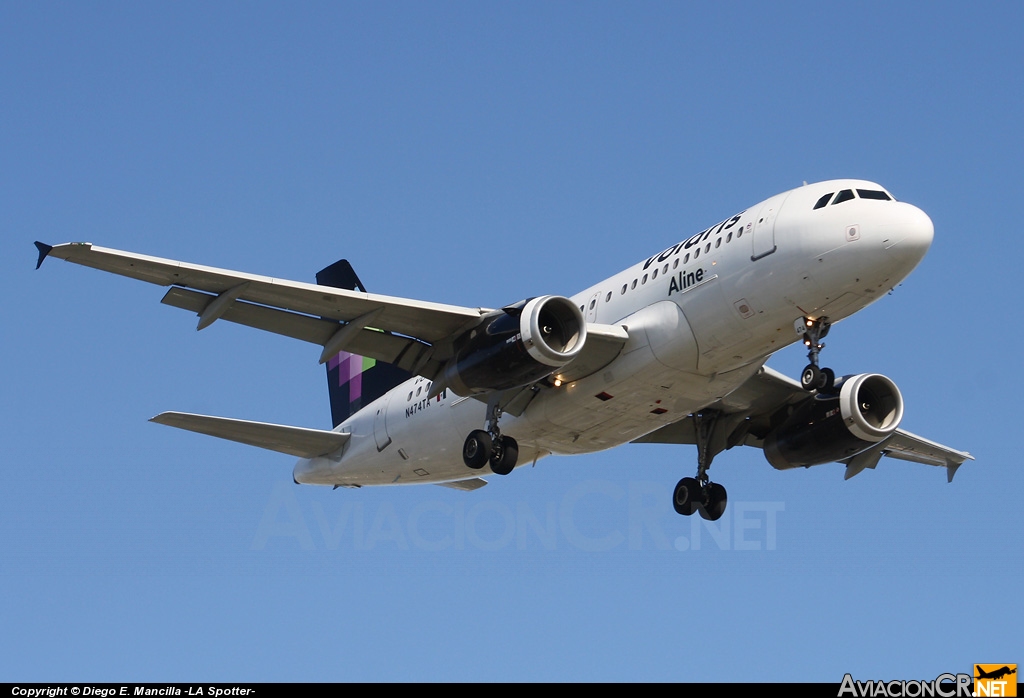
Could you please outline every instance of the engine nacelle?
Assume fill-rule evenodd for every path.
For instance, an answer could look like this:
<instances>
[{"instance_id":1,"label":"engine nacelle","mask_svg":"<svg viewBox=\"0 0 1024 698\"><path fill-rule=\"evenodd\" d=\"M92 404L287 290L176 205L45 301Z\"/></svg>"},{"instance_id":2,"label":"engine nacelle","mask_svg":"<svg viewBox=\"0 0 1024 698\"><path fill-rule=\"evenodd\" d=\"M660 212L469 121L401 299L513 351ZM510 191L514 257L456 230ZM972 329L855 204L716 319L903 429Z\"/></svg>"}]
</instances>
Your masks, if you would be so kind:
<instances>
[{"instance_id":1,"label":"engine nacelle","mask_svg":"<svg viewBox=\"0 0 1024 698\"><path fill-rule=\"evenodd\" d=\"M487 322L471 331L460 348L444 369L444 381L458 394L464 396L479 392L509 389L527 385L548 376L574 359L582 349L586 339L586 323L578 306L568 298L557 296L544 296L523 301L507 308Z\"/></svg>"},{"instance_id":2,"label":"engine nacelle","mask_svg":"<svg viewBox=\"0 0 1024 698\"><path fill-rule=\"evenodd\" d=\"M765 438L763 447L766 458L772 466L778 469L804 467L842 460L854 456L886 438L896 430L903 416L903 399L895 383L887 377L877 374L860 374L836 380L837 394L813 396L799 405L786 421Z\"/></svg>"}]
</instances>

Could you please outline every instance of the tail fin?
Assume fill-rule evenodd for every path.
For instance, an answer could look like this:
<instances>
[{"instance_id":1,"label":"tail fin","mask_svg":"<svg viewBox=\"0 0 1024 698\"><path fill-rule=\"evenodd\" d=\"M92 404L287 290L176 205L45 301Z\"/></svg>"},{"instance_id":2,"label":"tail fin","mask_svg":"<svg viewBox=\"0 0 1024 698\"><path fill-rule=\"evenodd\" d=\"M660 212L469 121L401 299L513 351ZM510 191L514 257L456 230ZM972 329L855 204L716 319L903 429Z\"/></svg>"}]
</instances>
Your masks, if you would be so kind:
<instances>
[{"instance_id":1,"label":"tail fin","mask_svg":"<svg viewBox=\"0 0 1024 698\"><path fill-rule=\"evenodd\" d=\"M341 351L326 363L333 425L337 426L350 416L394 387L410 378L412 374L393 365ZM317 272L316 277L317 284L350 290L367 291L348 261L343 259Z\"/></svg>"}]
</instances>

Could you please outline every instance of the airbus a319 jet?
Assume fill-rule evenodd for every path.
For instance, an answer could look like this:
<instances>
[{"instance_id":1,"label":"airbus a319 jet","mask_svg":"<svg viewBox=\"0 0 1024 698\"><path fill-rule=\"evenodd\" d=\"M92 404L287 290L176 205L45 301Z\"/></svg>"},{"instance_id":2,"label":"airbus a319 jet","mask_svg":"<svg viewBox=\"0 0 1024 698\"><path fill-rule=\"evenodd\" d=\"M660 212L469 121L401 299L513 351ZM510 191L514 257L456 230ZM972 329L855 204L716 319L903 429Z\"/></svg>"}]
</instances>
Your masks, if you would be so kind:
<instances>
[{"instance_id":1,"label":"airbus a319 jet","mask_svg":"<svg viewBox=\"0 0 1024 698\"><path fill-rule=\"evenodd\" d=\"M318 272L315 285L213 268L78 243L51 246L37 242L39 265L50 256L168 287L162 303L197 313L199 330L222 319L321 345L320 362L326 364L334 429L322 430L176 412L158 414L151 421L298 456L292 475L295 483L348 487L433 483L470 491L487 484L482 475L503 475L548 455L589 453L632 442L696 445L696 473L677 483L671 499L677 513L717 520L726 509L726 489L708 477L713 457L739 444L760 449L777 470L843 462L847 479L878 464L882 456L945 467L950 481L959 466L972 456L899 429L905 407L898 386L887 377L872 373L839 377L819 361L830 325L868 306L902 281L922 261L933 239L933 223L925 213L869 181L846 179L806 185L770 198L690 236L571 297L544 294L495 309L452 306L369 293L345 259ZM800 340L808 349L808 363L798 382L764 366L771 353Z\"/></svg>"}]
</instances>

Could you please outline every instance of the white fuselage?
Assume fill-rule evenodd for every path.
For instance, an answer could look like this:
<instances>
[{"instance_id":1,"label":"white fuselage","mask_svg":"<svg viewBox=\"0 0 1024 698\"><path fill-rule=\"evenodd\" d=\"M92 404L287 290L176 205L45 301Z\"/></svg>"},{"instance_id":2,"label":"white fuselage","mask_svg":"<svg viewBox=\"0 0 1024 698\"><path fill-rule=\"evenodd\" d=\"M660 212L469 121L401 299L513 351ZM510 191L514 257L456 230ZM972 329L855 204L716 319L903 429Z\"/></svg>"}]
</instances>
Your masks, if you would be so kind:
<instances>
[{"instance_id":1,"label":"white fuselage","mask_svg":"<svg viewBox=\"0 0 1024 698\"><path fill-rule=\"evenodd\" d=\"M572 297L588 322L625 326L630 337L615 361L586 378L541 390L519 418L506 413L501 420L502 432L518 440L520 466L548 454L576 454L606 449L632 440L677 421L729 394L753 375L773 352L800 339L793 322L803 317L841 320L870 304L906 277L921 260L932 242L933 224L921 209L897 201L858 197L814 208L825 194L846 191L882 192L880 185L860 180L836 180L800 187L773 197L684 240ZM462 446L468 432L483 427L486 405L477 399L456 396L450 389L427 401L429 381L416 377L388 392L336 428L352 435L342 451L331 456L298 461L293 472L296 482L329 485L415 484L466 479L490 472L469 469L462 461Z\"/></svg>"}]
</instances>

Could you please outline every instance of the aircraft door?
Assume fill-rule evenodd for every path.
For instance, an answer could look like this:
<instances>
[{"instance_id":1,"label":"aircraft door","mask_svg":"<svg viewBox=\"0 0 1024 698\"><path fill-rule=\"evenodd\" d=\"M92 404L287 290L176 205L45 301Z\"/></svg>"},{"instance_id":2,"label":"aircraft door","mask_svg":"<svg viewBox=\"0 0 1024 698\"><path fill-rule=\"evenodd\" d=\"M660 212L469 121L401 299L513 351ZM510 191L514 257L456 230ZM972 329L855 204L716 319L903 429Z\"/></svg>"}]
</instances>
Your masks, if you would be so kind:
<instances>
[{"instance_id":1,"label":"aircraft door","mask_svg":"<svg viewBox=\"0 0 1024 698\"><path fill-rule=\"evenodd\" d=\"M776 196L766 201L762 206L757 218L754 222L752 238L752 251L751 260L755 261L771 254L776 251L774 231L776 216L783 201L783 196Z\"/></svg>"},{"instance_id":2,"label":"aircraft door","mask_svg":"<svg viewBox=\"0 0 1024 698\"><path fill-rule=\"evenodd\" d=\"M382 451L391 444L392 440L388 433L386 419L390 399L390 395L386 394L378 402L374 419L374 436L378 452Z\"/></svg>"}]
</instances>

